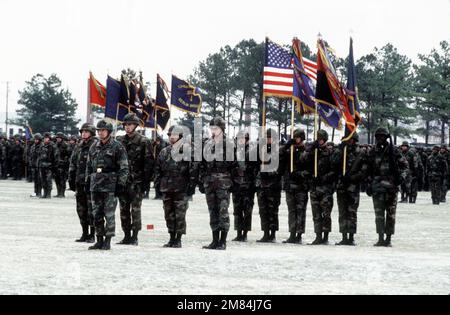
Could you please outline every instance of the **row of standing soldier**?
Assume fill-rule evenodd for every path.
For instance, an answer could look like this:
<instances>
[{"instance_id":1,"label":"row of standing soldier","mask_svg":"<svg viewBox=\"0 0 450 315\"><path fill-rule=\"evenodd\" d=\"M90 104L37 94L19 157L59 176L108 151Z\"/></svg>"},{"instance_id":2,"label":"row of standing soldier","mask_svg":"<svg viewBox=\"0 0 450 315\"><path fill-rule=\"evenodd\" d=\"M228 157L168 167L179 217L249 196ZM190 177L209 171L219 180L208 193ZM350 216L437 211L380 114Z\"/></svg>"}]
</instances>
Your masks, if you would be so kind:
<instances>
[{"instance_id":1,"label":"row of standing soldier","mask_svg":"<svg viewBox=\"0 0 450 315\"><path fill-rule=\"evenodd\" d=\"M143 194L150 185L150 180L154 175L156 187L162 192L165 216L170 237L167 247L181 247L181 238L186 232L186 213L188 206L188 197L194 195L196 185L205 193L209 211L212 234L212 243L204 248L213 249L226 249L226 241L230 226L228 211L231 193L233 197L236 236L235 241L246 241L252 224L251 220L255 193L257 194L263 237L259 242L274 242L279 229L278 212L281 201L281 192L284 187L289 213L289 226L290 236L286 243L300 243L305 232L306 208L310 192L316 238L312 245L327 244L331 226L331 213L333 205L333 193L337 192L340 231L343 237L339 245L354 245L354 236L357 230L357 211L359 204L360 185L365 178L369 178L367 193L373 197L379 241L376 246L391 246L391 237L395 231L395 220L398 186L406 182L410 173L407 159L389 142L389 133L384 129L379 129L376 134L377 144L368 153L359 148L357 134L333 151L327 143L329 135L323 130L318 131L318 140L311 144L305 144L305 133L300 130L295 130L293 139L281 148L279 169L264 173L264 163L259 159L255 162L249 162L250 151L255 149L250 144L248 135L237 138L246 142L245 148L246 162L228 161L225 156L219 160L197 162L189 161L174 162L170 153L174 146L183 146L183 135L169 130L170 145L155 158L150 141L135 131L140 120L131 113L124 120L126 135L115 140L110 137L114 127L102 120L97 127L85 123L80 131L82 139L72 154L69 176L70 188L77 192L77 208L83 232L79 242L94 242L94 232L97 236L97 243L90 249L109 249L111 240L115 235L115 223L114 212L119 198L122 228L126 237L118 244L129 245L138 245L138 234L142 227L141 210ZM210 125L212 137L203 144L212 148L229 145L225 136L225 122L220 118L214 118ZM40 168L41 177L48 180L47 166ZM52 156L52 148L42 149L42 156ZM294 168L290 168L290 150L294 150ZM271 153L272 139L268 131L268 153ZM314 163L316 151L318 164L316 177ZM344 173L344 150L346 146L346 164ZM98 130L100 141L94 138ZM46 134L43 147L49 138ZM435 163L429 162L431 169Z\"/></svg>"}]
</instances>

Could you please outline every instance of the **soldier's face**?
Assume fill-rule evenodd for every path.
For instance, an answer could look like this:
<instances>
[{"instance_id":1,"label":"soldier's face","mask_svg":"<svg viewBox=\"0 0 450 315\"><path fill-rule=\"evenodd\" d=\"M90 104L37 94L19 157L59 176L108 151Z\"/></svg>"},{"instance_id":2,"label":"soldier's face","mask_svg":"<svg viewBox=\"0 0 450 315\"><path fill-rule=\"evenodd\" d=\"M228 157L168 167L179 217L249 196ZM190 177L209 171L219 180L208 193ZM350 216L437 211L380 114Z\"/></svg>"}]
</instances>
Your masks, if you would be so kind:
<instances>
[{"instance_id":1,"label":"soldier's face","mask_svg":"<svg viewBox=\"0 0 450 315\"><path fill-rule=\"evenodd\" d=\"M51 140L50 138L44 138L44 142L45 144L49 144Z\"/></svg>"},{"instance_id":2,"label":"soldier's face","mask_svg":"<svg viewBox=\"0 0 450 315\"><path fill-rule=\"evenodd\" d=\"M322 146L326 143L324 140L320 139L321 140L318 140L319 145Z\"/></svg>"},{"instance_id":3,"label":"soldier's face","mask_svg":"<svg viewBox=\"0 0 450 315\"><path fill-rule=\"evenodd\" d=\"M126 133L129 134L133 133L137 127L135 124L130 124L126 123L128 124L124 124L124 128Z\"/></svg>"},{"instance_id":4,"label":"soldier's face","mask_svg":"<svg viewBox=\"0 0 450 315\"><path fill-rule=\"evenodd\" d=\"M299 145L303 143L303 140L300 138L295 138L295 141L297 145Z\"/></svg>"},{"instance_id":5,"label":"soldier's face","mask_svg":"<svg viewBox=\"0 0 450 315\"><path fill-rule=\"evenodd\" d=\"M40 143L40 140L35 140L34 142L36 145Z\"/></svg>"},{"instance_id":6,"label":"soldier's face","mask_svg":"<svg viewBox=\"0 0 450 315\"><path fill-rule=\"evenodd\" d=\"M169 140L172 145L178 142L180 138L179 135L180 134L178 134L174 132L175 133L171 133L169 139Z\"/></svg>"},{"instance_id":7,"label":"soldier's face","mask_svg":"<svg viewBox=\"0 0 450 315\"><path fill-rule=\"evenodd\" d=\"M402 146L401 149L403 152L407 152L408 151L408 147L406 146Z\"/></svg>"},{"instance_id":8,"label":"soldier's face","mask_svg":"<svg viewBox=\"0 0 450 315\"><path fill-rule=\"evenodd\" d=\"M58 138L56 139L57 143L61 143L62 141L62 139L60 138Z\"/></svg>"},{"instance_id":9,"label":"soldier's face","mask_svg":"<svg viewBox=\"0 0 450 315\"><path fill-rule=\"evenodd\" d=\"M82 139L85 140L89 139L91 136L91 132L87 131L82 131Z\"/></svg>"},{"instance_id":10,"label":"soldier's face","mask_svg":"<svg viewBox=\"0 0 450 315\"><path fill-rule=\"evenodd\" d=\"M384 136L378 135L380 136L376 136L376 142L379 144L383 144L387 142L387 138Z\"/></svg>"},{"instance_id":11,"label":"soldier's face","mask_svg":"<svg viewBox=\"0 0 450 315\"><path fill-rule=\"evenodd\" d=\"M214 126L210 128L212 137L215 138L219 138L223 133L222 129L218 128L220 127Z\"/></svg>"},{"instance_id":12,"label":"soldier's face","mask_svg":"<svg viewBox=\"0 0 450 315\"><path fill-rule=\"evenodd\" d=\"M109 134L108 130L104 129L100 129L102 130L98 130L97 132L100 140L107 140L109 136Z\"/></svg>"}]
</instances>

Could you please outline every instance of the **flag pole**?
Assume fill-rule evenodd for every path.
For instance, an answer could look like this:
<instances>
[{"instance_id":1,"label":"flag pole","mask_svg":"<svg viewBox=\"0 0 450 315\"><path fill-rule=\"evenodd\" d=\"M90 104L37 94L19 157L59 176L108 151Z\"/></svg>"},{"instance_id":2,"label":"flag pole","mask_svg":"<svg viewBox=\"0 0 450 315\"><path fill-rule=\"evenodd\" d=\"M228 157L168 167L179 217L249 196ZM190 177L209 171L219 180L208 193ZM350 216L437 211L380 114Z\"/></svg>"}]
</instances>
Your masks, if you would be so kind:
<instances>
[{"instance_id":1,"label":"flag pole","mask_svg":"<svg viewBox=\"0 0 450 315\"><path fill-rule=\"evenodd\" d=\"M117 136L118 122L118 118L120 105L118 103L117 106L116 112L115 123L115 129L114 127L115 131L114 137L116 140Z\"/></svg>"},{"instance_id":2,"label":"flag pole","mask_svg":"<svg viewBox=\"0 0 450 315\"><path fill-rule=\"evenodd\" d=\"M348 147L346 143L344 147L343 165L343 176L345 176L347 172L347 149Z\"/></svg>"},{"instance_id":3,"label":"flag pole","mask_svg":"<svg viewBox=\"0 0 450 315\"><path fill-rule=\"evenodd\" d=\"M295 103L293 99L291 97L291 140L294 139L294 135L295 117L295 112L294 114L295 108ZM291 153L290 155L291 162L290 167L291 165L291 173L295 172L294 171L294 144L292 144L290 149Z\"/></svg>"},{"instance_id":4,"label":"flag pole","mask_svg":"<svg viewBox=\"0 0 450 315\"><path fill-rule=\"evenodd\" d=\"M317 102L315 102L315 108L314 127L314 141L317 141L318 129L318 115L317 106ZM317 178L318 176L318 148L315 149L314 164L314 177Z\"/></svg>"}]
</instances>

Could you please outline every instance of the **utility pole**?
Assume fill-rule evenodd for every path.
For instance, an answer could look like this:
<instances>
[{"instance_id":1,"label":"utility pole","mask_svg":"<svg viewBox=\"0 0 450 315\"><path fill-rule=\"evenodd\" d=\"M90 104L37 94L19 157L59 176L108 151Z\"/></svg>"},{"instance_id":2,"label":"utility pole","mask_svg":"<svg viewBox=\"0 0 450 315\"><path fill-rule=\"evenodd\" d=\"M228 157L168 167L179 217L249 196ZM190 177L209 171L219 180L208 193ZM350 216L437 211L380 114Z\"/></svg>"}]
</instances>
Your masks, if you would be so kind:
<instances>
[{"instance_id":1,"label":"utility pole","mask_svg":"<svg viewBox=\"0 0 450 315\"><path fill-rule=\"evenodd\" d=\"M9 86L10 82L6 82L6 111L5 115L6 119L5 118L6 132L7 138L8 136L9 131L8 128L8 120L9 102Z\"/></svg>"}]
</instances>

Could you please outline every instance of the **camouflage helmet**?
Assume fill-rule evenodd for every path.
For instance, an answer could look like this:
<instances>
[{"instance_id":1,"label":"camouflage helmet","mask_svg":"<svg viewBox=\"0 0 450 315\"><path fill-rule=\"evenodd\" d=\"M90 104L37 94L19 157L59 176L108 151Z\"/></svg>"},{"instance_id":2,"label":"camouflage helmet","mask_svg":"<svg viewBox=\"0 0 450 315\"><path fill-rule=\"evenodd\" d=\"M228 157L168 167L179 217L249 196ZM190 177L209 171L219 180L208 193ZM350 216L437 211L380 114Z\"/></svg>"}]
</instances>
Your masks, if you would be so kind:
<instances>
[{"instance_id":1,"label":"camouflage helmet","mask_svg":"<svg viewBox=\"0 0 450 315\"><path fill-rule=\"evenodd\" d=\"M56 135L56 139L57 138L65 139L66 138L64 134L62 132L58 132Z\"/></svg>"},{"instance_id":2,"label":"camouflage helmet","mask_svg":"<svg viewBox=\"0 0 450 315\"><path fill-rule=\"evenodd\" d=\"M441 148L441 150L449 151L448 147L446 145L442 145Z\"/></svg>"},{"instance_id":3,"label":"camouflage helmet","mask_svg":"<svg viewBox=\"0 0 450 315\"><path fill-rule=\"evenodd\" d=\"M326 142L328 141L328 133L324 130L322 129L317 132L317 140L322 140Z\"/></svg>"},{"instance_id":4,"label":"camouflage helmet","mask_svg":"<svg viewBox=\"0 0 450 315\"><path fill-rule=\"evenodd\" d=\"M436 145L435 145L432 150L434 151L435 150L439 151L441 148L440 146Z\"/></svg>"},{"instance_id":5,"label":"camouflage helmet","mask_svg":"<svg viewBox=\"0 0 450 315\"><path fill-rule=\"evenodd\" d=\"M105 120L100 120L97 125L97 130L106 130L110 133L114 132L113 131L113 125Z\"/></svg>"},{"instance_id":6,"label":"camouflage helmet","mask_svg":"<svg viewBox=\"0 0 450 315\"><path fill-rule=\"evenodd\" d=\"M223 130L224 132L226 128L226 124L223 118L219 116L216 116L218 117L213 118L210 123L210 127L214 127L212 126L218 127Z\"/></svg>"},{"instance_id":7,"label":"camouflage helmet","mask_svg":"<svg viewBox=\"0 0 450 315\"><path fill-rule=\"evenodd\" d=\"M174 130L178 135L180 139L184 136L183 135L182 128L178 126L174 125L169 128L167 136L168 135L170 138L173 132L174 134Z\"/></svg>"},{"instance_id":8,"label":"camouflage helmet","mask_svg":"<svg viewBox=\"0 0 450 315\"><path fill-rule=\"evenodd\" d=\"M293 138L296 139L294 138L299 138L303 141L307 140L306 139L306 135L304 130L300 129L296 129L293 134Z\"/></svg>"},{"instance_id":9,"label":"camouflage helmet","mask_svg":"<svg viewBox=\"0 0 450 315\"><path fill-rule=\"evenodd\" d=\"M126 115L125 116L123 120L123 124L134 124L138 126L140 125L141 121L135 113L130 113Z\"/></svg>"},{"instance_id":10,"label":"camouflage helmet","mask_svg":"<svg viewBox=\"0 0 450 315\"><path fill-rule=\"evenodd\" d=\"M401 147L405 146L409 148L410 144L409 146L409 142L405 141L404 141L401 146L403 146Z\"/></svg>"},{"instance_id":11,"label":"camouflage helmet","mask_svg":"<svg viewBox=\"0 0 450 315\"><path fill-rule=\"evenodd\" d=\"M80 133L82 133L84 131L90 132L93 135L95 135L96 129L93 124L88 123L84 123L80 129Z\"/></svg>"},{"instance_id":12,"label":"camouflage helmet","mask_svg":"<svg viewBox=\"0 0 450 315\"><path fill-rule=\"evenodd\" d=\"M73 135L71 137L70 135L69 141L73 141L77 142L78 141L78 137Z\"/></svg>"},{"instance_id":13,"label":"camouflage helmet","mask_svg":"<svg viewBox=\"0 0 450 315\"><path fill-rule=\"evenodd\" d=\"M15 134L13 138L16 140L20 140L21 138L22 137L18 134Z\"/></svg>"},{"instance_id":14,"label":"camouflage helmet","mask_svg":"<svg viewBox=\"0 0 450 315\"><path fill-rule=\"evenodd\" d=\"M389 131L385 128L378 128L375 133L375 137L380 136L390 137L389 136Z\"/></svg>"},{"instance_id":15,"label":"camouflage helmet","mask_svg":"<svg viewBox=\"0 0 450 315\"><path fill-rule=\"evenodd\" d=\"M42 134L38 133L37 132L34 136L34 140L38 140L41 141L43 139Z\"/></svg>"},{"instance_id":16,"label":"camouflage helmet","mask_svg":"<svg viewBox=\"0 0 450 315\"><path fill-rule=\"evenodd\" d=\"M47 138L52 139L52 134L49 132L45 132L43 137L44 139Z\"/></svg>"}]
</instances>

